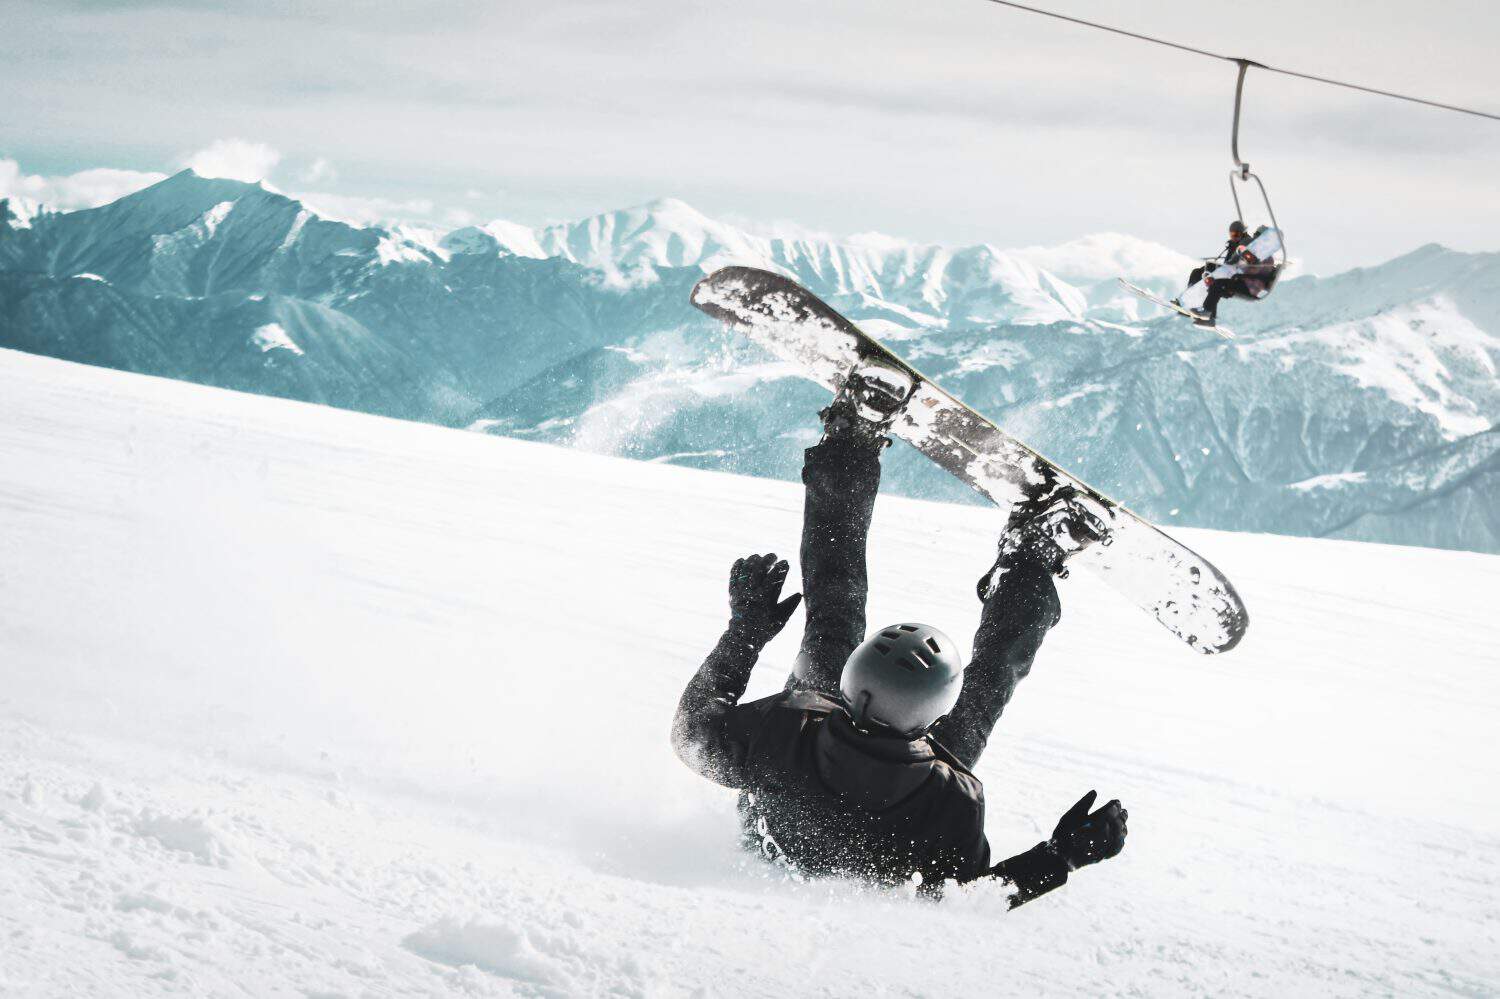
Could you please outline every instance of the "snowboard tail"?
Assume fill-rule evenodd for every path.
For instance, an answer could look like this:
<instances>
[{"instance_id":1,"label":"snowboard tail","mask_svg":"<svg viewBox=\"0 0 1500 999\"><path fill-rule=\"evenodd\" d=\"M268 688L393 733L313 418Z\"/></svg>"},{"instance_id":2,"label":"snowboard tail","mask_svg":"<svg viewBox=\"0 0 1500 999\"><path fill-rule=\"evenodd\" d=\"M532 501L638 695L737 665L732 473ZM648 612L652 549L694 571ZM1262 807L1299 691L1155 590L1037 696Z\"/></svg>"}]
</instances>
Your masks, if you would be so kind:
<instances>
[{"instance_id":1,"label":"snowboard tail","mask_svg":"<svg viewBox=\"0 0 1500 999\"><path fill-rule=\"evenodd\" d=\"M1190 310L1173 302L1164 299L1151 292L1121 278L1117 278L1119 284L1135 295L1158 306L1193 320L1197 323L1198 317ZM1227 328L1217 325L1208 325L1198 324L1204 328L1211 329L1226 339L1235 339L1235 334Z\"/></svg>"},{"instance_id":2,"label":"snowboard tail","mask_svg":"<svg viewBox=\"0 0 1500 999\"><path fill-rule=\"evenodd\" d=\"M692 303L705 313L742 331L777 355L800 366L809 378L838 393L851 371L868 362L899 369L911 377L916 387L891 429L940 466L1009 512L1041 505L1067 485L1093 498L1112 515L1110 543L1092 545L1071 558L1069 566L1086 566L1150 614L1192 648L1207 654L1233 649L1248 627L1248 613L1229 580L1211 563L1126 508L1060 468L945 391L804 288L782 275L747 267L726 267L700 280L692 292Z\"/></svg>"}]
</instances>

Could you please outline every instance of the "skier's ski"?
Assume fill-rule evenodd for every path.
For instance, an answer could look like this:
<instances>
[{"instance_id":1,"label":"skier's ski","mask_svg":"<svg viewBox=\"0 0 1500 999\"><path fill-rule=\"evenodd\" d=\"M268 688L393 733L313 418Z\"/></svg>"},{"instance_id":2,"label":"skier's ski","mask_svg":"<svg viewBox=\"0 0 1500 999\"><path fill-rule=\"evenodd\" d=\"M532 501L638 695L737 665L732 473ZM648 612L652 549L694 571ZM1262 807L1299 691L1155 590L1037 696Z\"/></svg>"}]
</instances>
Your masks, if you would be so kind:
<instances>
[{"instance_id":1,"label":"skier's ski","mask_svg":"<svg viewBox=\"0 0 1500 999\"><path fill-rule=\"evenodd\" d=\"M1198 323L1198 317L1192 311L1178 304L1162 298L1121 278L1117 278L1119 284L1135 295L1161 307L1175 312L1189 319L1193 319L1200 328L1210 329L1227 339L1235 339L1235 334L1227 328L1221 326Z\"/></svg>"},{"instance_id":2,"label":"skier's ski","mask_svg":"<svg viewBox=\"0 0 1500 999\"><path fill-rule=\"evenodd\" d=\"M871 363L904 371L915 387L891 429L935 462L1003 508L1038 508L1067 486L1082 491L1110 513L1110 543L1090 545L1069 562L1093 570L1193 648L1206 654L1229 650L1240 640L1248 624L1247 611L1230 583L1211 563L1018 441L943 390L801 286L778 274L746 267L726 267L702 279L693 290L692 301L700 310L741 330L779 356L800 366L807 376L837 393L854 370Z\"/></svg>"}]
</instances>

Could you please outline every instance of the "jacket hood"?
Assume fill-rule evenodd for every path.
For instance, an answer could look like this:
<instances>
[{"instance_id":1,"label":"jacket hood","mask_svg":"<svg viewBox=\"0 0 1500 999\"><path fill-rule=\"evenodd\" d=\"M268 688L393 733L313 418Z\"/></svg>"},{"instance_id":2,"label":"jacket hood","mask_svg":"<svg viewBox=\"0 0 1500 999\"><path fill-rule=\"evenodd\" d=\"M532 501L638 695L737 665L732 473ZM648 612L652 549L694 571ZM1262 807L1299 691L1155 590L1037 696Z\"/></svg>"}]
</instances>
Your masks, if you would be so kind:
<instances>
[{"instance_id":1,"label":"jacket hood","mask_svg":"<svg viewBox=\"0 0 1500 999\"><path fill-rule=\"evenodd\" d=\"M853 724L845 712L839 710L831 713L818 732L814 747L817 776L827 788L867 809L881 809L900 803L931 778L940 761L926 738L911 740L895 736L861 733Z\"/></svg>"}]
</instances>

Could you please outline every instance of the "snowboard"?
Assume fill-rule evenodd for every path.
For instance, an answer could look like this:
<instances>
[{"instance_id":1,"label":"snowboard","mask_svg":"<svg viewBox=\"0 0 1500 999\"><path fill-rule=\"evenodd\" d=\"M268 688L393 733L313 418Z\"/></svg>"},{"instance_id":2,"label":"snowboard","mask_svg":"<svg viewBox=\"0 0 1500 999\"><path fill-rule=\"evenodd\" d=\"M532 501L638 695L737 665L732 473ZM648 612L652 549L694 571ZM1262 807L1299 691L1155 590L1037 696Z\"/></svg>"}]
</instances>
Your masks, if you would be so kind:
<instances>
[{"instance_id":1,"label":"snowboard","mask_svg":"<svg viewBox=\"0 0 1500 999\"><path fill-rule=\"evenodd\" d=\"M741 331L779 357L798 366L804 375L837 393L853 370L871 364L897 369L910 378L914 388L891 430L936 463L1005 510L1038 508L1067 486L1079 490L1109 512L1110 540L1083 549L1069 560L1069 568L1084 566L1147 612L1194 650L1208 654L1227 651L1237 645L1248 625L1248 613L1230 581L1211 563L1126 508L1077 479L953 397L811 293L781 274L731 265L701 279L690 295L695 307Z\"/></svg>"},{"instance_id":2,"label":"snowboard","mask_svg":"<svg viewBox=\"0 0 1500 999\"><path fill-rule=\"evenodd\" d=\"M1194 321L1201 328L1210 329L1227 339L1235 339L1234 333L1226 327L1200 324L1196 322L1197 317L1187 308L1160 297L1121 278L1117 278L1118 282L1129 291L1137 296L1161 307L1175 312Z\"/></svg>"}]
</instances>

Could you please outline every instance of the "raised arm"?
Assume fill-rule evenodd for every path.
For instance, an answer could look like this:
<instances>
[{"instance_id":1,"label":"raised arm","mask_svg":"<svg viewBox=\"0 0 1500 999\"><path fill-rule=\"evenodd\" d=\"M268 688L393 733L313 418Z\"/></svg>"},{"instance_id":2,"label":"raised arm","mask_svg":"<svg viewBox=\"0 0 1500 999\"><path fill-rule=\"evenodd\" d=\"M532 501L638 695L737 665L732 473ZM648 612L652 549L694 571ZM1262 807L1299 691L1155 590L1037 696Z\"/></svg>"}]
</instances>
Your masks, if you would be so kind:
<instances>
[{"instance_id":1,"label":"raised arm","mask_svg":"<svg viewBox=\"0 0 1500 999\"><path fill-rule=\"evenodd\" d=\"M731 619L728 628L687 686L679 702L672 729L673 748L685 764L711 780L732 788L744 787L743 768L748 744L729 722L731 713L746 689L751 672L762 650L783 628L802 599L801 593L779 599L789 566L772 554L745 557L735 562L729 581Z\"/></svg>"},{"instance_id":2,"label":"raised arm","mask_svg":"<svg viewBox=\"0 0 1500 999\"><path fill-rule=\"evenodd\" d=\"M1051 572L1035 560L1022 560L1003 566L993 589L986 598L970 661L965 670L960 695L954 710L934 724L931 735L971 770L984 751L992 731L1020 681L1028 675L1047 632L1060 620L1060 603Z\"/></svg>"}]
</instances>

